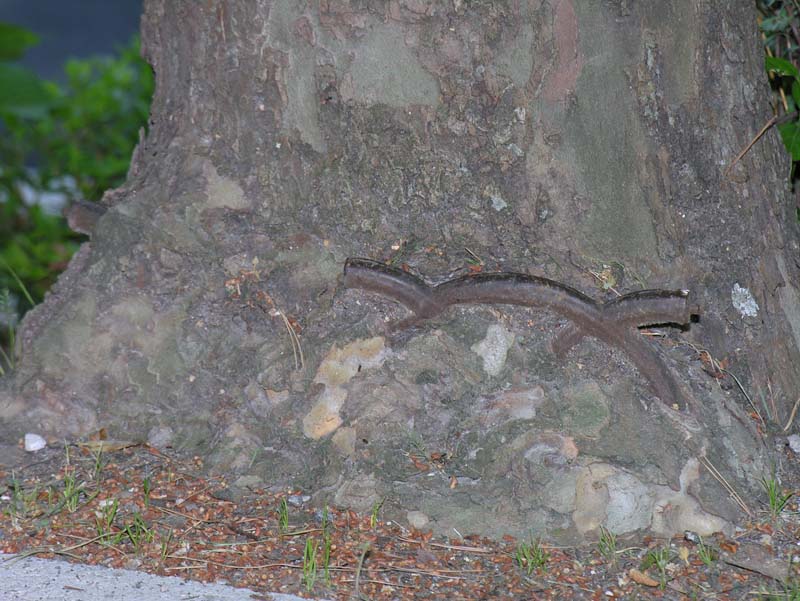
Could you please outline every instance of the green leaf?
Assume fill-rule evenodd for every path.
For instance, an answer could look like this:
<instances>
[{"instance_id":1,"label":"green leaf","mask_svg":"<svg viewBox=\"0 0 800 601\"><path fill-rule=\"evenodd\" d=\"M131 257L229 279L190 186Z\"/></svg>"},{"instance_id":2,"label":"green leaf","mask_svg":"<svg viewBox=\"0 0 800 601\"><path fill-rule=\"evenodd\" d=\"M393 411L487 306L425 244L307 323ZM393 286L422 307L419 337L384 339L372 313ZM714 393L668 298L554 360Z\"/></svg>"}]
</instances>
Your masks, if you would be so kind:
<instances>
[{"instance_id":1,"label":"green leaf","mask_svg":"<svg viewBox=\"0 0 800 601\"><path fill-rule=\"evenodd\" d=\"M16 60L22 57L26 49L37 44L40 38L32 32L21 27L2 22L0 22L0 60Z\"/></svg>"},{"instance_id":2,"label":"green leaf","mask_svg":"<svg viewBox=\"0 0 800 601\"><path fill-rule=\"evenodd\" d=\"M792 97L794 101L795 107L800 107L800 81L795 80L792 85L791 94L792 92Z\"/></svg>"},{"instance_id":3,"label":"green leaf","mask_svg":"<svg viewBox=\"0 0 800 601\"><path fill-rule=\"evenodd\" d=\"M784 144L792 157L793 161L800 161L800 124L797 122L790 122L778 126L779 131Z\"/></svg>"},{"instance_id":4,"label":"green leaf","mask_svg":"<svg viewBox=\"0 0 800 601\"><path fill-rule=\"evenodd\" d=\"M763 19L760 25L761 31L768 32L784 31L788 29L791 22L791 17L785 9L781 9L772 17Z\"/></svg>"},{"instance_id":5,"label":"green leaf","mask_svg":"<svg viewBox=\"0 0 800 601\"><path fill-rule=\"evenodd\" d=\"M768 72L773 71L780 74L796 78L800 78L800 71L789 61L785 59L777 57L769 57L765 57L765 68Z\"/></svg>"},{"instance_id":6,"label":"green leaf","mask_svg":"<svg viewBox=\"0 0 800 601\"><path fill-rule=\"evenodd\" d=\"M19 117L37 118L45 114L52 101L52 97L46 84L31 71L15 65L0 63L0 113L12 114Z\"/></svg>"}]
</instances>

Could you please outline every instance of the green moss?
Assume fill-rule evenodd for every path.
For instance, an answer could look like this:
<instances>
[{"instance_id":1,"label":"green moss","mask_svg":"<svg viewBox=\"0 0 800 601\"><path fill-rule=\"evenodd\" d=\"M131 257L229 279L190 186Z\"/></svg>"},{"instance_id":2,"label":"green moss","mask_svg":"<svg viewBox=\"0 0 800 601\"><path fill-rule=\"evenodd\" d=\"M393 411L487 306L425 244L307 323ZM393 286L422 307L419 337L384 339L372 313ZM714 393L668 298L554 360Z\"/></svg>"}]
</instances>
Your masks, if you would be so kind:
<instances>
[{"instance_id":1,"label":"green moss","mask_svg":"<svg viewBox=\"0 0 800 601\"><path fill-rule=\"evenodd\" d=\"M574 435L580 436L593 437L597 436L604 427L609 423L610 413L606 397L595 383L590 383L567 390L564 394L561 418L564 429Z\"/></svg>"}]
</instances>

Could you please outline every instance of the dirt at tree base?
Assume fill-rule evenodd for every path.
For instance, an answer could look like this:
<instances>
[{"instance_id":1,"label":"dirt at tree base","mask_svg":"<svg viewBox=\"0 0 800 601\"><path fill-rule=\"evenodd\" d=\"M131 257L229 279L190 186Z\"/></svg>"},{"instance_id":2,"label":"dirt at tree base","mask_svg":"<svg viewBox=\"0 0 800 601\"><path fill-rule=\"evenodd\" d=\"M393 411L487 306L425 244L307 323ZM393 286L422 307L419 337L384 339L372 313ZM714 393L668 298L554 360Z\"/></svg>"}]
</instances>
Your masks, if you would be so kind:
<instances>
[{"instance_id":1,"label":"dirt at tree base","mask_svg":"<svg viewBox=\"0 0 800 601\"><path fill-rule=\"evenodd\" d=\"M772 520L761 510L753 521L740 524L734 537L718 535L700 540L690 533L667 540L617 537L614 548L602 555L598 543L572 547L554 546L523 533L494 540L461 532L448 537L434 536L430 530L386 517L380 504L365 514L334 507L313 507L307 490L253 490L207 474L201 459L139 445L117 449L117 443L96 441L30 453L4 446L0 466L0 552L34 555L213 582L222 581L250 589L338 599L463 599L740 599L800 592L800 498L793 496L777 519ZM783 491L800 492L800 463L792 451L784 449ZM307 545L315 550L316 568L311 570Z\"/></svg>"}]
</instances>

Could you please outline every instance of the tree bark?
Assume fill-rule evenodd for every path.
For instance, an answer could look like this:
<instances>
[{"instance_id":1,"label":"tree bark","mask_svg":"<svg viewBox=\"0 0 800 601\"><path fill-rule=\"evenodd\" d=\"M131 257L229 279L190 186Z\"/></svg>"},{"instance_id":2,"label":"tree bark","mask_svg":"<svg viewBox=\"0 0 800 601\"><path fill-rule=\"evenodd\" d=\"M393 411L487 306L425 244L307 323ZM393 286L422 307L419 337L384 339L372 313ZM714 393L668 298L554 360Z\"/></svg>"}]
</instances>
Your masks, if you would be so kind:
<instances>
[{"instance_id":1,"label":"tree bark","mask_svg":"<svg viewBox=\"0 0 800 601\"><path fill-rule=\"evenodd\" d=\"M300 487L325 501L365 509L383 497L391 516L421 510L437 530L497 534L532 530L562 541L582 540L602 525L614 532L725 531L746 509L726 487L751 500L773 460L766 437L782 430L800 393L797 225L785 181L789 160L772 131L726 174L725 169L771 115L753 2L414 1L231 1L151 0L142 20L143 48L158 77L149 133L135 155L127 185L104 198L108 210L45 302L26 317L20 334L19 369L0 392L2 435L9 440L33 430L55 437L80 436L97 430L205 455L211 469L240 474L239 483ZM657 328L658 337L644 337L634 327L654 321L630 317L618 295L643 289L688 290L702 317L686 329ZM388 272L406 292L341 278L347 257L368 257L402 269ZM542 281L572 288L594 323L537 300ZM518 285L475 294L473 284L507 279L534 283L533 302L507 304ZM427 287L477 272L522 272L523 276L492 276ZM485 304L449 303L456 288ZM409 307L422 320L391 330L386 323L410 317ZM429 313L419 302L448 300Z\"/></svg>"}]
</instances>

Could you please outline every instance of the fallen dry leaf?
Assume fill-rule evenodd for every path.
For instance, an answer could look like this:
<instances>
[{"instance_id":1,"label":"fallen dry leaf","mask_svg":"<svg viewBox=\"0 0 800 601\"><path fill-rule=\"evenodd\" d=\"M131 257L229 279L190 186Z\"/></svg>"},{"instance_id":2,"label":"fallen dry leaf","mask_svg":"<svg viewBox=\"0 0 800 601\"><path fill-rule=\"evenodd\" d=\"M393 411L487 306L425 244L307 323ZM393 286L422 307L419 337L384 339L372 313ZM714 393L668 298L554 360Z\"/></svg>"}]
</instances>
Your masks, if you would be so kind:
<instances>
[{"instance_id":1,"label":"fallen dry leaf","mask_svg":"<svg viewBox=\"0 0 800 601\"><path fill-rule=\"evenodd\" d=\"M632 580L637 583L642 585L651 587L655 587L659 586L659 582L651 577L647 574L634 568L629 570L629 574Z\"/></svg>"},{"instance_id":2,"label":"fallen dry leaf","mask_svg":"<svg viewBox=\"0 0 800 601\"><path fill-rule=\"evenodd\" d=\"M112 452L122 450L140 444L134 441L124 441L105 440L101 439L99 440L91 440L83 442L77 442L76 446L96 452Z\"/></svg>"}]
</instances>

